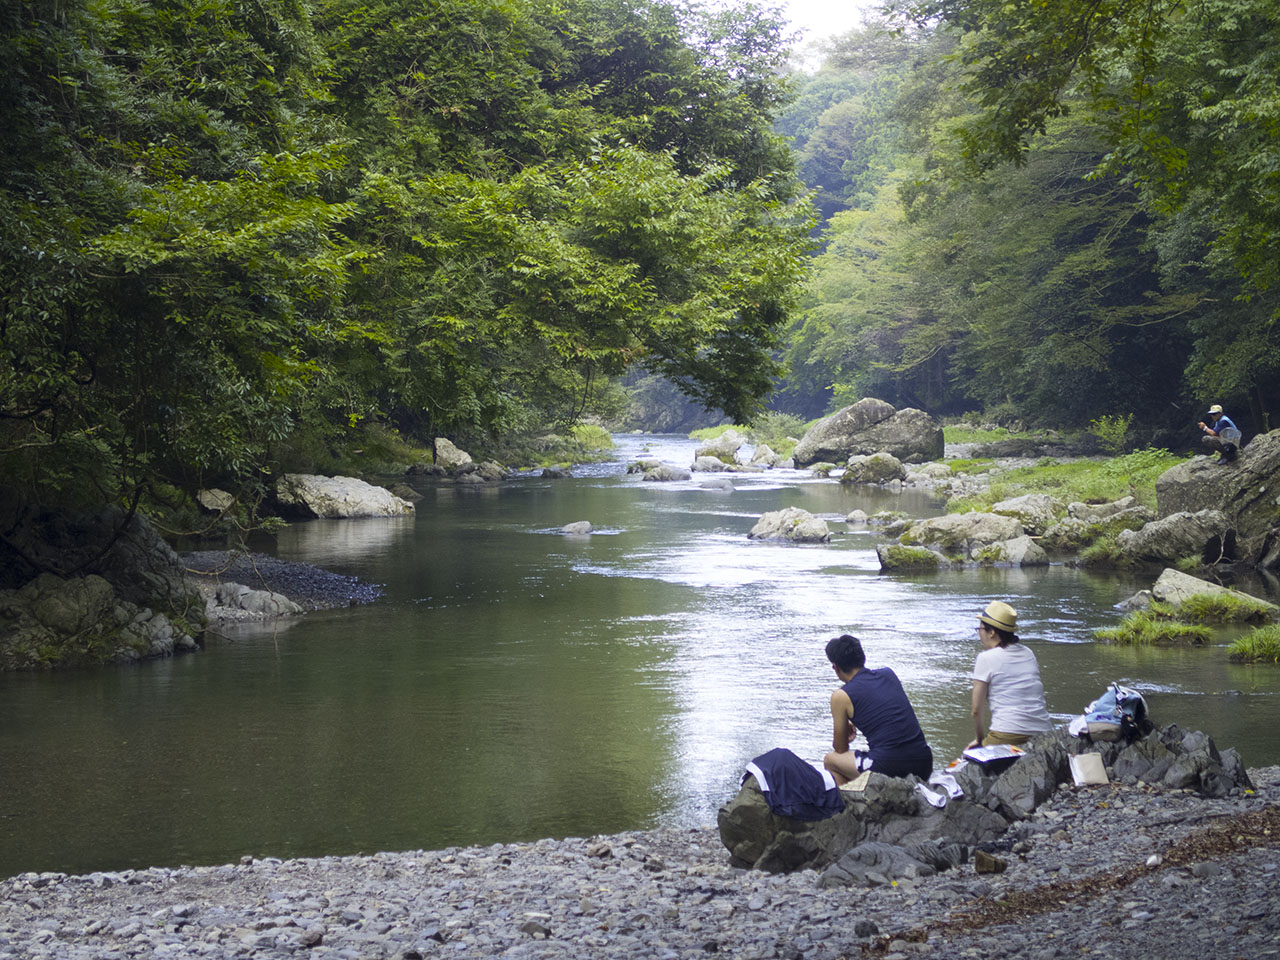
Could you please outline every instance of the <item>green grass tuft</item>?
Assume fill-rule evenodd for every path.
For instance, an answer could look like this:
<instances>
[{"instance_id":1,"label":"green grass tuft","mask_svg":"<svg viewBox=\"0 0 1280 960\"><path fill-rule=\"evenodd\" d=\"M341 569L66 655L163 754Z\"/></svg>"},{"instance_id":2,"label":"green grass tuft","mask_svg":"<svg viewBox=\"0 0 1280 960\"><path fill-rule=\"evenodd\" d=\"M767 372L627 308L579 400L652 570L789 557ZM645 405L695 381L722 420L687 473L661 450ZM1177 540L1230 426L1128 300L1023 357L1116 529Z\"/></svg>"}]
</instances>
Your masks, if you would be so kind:
<instances>
[{"instance_id":1,"label":"green grass tuft","mask_svg":"<svg viewBox=\"0 0 1280 960\"><path fill-rule=\"evenodd\" d=\"M1271 625L1265 627L1257 628L1232 643L1228 648L1228 657L1233 662L1256 663L1280 663L1280 625Z\"/></svg>"},{"instance_id":2,"label":"green grass tuft","mask_svg":"<svg viewBox=\"0 0 1280 960\"><path fill-rule=\"evenodd\" d=\"M1210 592L1191 596L1177 605L1175 611L1176 618L1195 623L1213 623L1268 622L1274 619L1274 607L1243 594Z\"/></svg>"},{"instance_id":3,"label":"green grass tuft","mask_svg":"<svg viewBox=\"0 0 1280 960\"><path fill-rule=\"evenodd\" d=\"M1150 610L1136 611L1125 618L1118 627L1094 630L1096 640L1126 646L1171 645L1181 644L1199 646L1208 644L1212 635L1207 628L1168 619L1157 607Z\"/></svg>"}]
</instances>

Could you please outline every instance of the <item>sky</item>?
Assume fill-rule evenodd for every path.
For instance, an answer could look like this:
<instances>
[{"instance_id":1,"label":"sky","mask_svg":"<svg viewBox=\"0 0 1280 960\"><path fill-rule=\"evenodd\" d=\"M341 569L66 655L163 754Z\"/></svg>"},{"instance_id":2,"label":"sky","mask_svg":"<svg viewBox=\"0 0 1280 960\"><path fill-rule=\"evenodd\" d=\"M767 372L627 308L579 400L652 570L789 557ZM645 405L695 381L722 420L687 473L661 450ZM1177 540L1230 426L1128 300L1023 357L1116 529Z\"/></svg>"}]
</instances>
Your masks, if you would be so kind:
<instances>
[{"instance_id":1,"label":"sky","mask_svg":"<svg viewBox=\"0 0 1280 960\"><path fill-rule=\"evenodd\" d=\"M808 41L818 40L846 32L860 22L862 13L879 5L880 0L779 0L797 29L804 30Z\"/></svg>"}]
</instances>

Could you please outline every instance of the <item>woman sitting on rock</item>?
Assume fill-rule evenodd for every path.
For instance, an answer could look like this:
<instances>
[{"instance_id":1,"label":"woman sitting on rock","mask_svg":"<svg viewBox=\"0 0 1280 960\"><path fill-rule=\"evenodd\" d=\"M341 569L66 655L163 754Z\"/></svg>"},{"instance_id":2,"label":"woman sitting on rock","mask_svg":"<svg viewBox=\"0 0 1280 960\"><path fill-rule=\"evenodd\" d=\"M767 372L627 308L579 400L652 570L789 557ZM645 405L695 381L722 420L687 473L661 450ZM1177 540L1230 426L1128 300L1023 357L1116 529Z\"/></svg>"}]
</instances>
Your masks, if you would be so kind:
<instances>
[{"instance_id":1,"label":"woman sitting on rock","mask_svg":"<svg viewBox=\"0 0 1280 960\"><path fill-rule=\"evenodd\" d=\"M1018 614L1008 603L993 600L979 617L978 634L983 650L978 654L972 676L972 711L976 738L968 746L1007 744L1019 746L1037 734L1051 730L1053 726L1046 707L1043 687L1036 658L1031 650L1021 643L1015 633ZM990 722L984 737L984 720L989 707Z\"/></svg>"}]
</instances>

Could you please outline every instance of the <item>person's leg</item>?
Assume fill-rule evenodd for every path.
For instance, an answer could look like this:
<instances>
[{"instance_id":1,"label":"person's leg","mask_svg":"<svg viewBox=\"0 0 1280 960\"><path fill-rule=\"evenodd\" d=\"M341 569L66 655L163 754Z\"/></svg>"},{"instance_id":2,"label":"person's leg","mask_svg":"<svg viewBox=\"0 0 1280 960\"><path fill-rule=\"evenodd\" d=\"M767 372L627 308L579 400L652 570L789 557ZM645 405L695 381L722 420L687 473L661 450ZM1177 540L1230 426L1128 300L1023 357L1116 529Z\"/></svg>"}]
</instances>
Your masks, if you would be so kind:
<instances>
[{"instance_id":1,"label":"person's leg","mask_svg":"<svg viewBox=\"0 0 1280 960\"><path fill-rule=\"evenodd\" d=\"M845 784L859 776L862 771L860 764L860 758L857 752L851 750L844 753L828 752L824 758L824 767L831 772L839 785Z\"/></svg>"},{"instance_id":2,"label":"person's leg","mask_svg":"<svg viewBox=\"0 0 1280 960\"><path fill-rule=\"evenodd\" d=\"M1205 435L1201 438L1204 446L1208 448L1209 454L1217 453L1221 454L1223 451L1223 443L1219 437L1211 435Z\"/></svg>"}]
</instances>

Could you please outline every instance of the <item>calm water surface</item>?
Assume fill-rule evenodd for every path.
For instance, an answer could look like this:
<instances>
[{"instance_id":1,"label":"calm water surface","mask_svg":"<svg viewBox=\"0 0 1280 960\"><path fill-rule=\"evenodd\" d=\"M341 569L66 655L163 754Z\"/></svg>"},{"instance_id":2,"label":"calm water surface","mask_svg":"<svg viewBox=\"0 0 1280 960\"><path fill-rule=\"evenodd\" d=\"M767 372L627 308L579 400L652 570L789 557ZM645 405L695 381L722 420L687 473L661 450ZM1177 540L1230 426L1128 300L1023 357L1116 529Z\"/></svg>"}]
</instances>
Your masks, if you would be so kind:
<instances>
[{"instance_id":1,"label":"calm water surface","mask_svg":"<svg viewBox=\"0 0 1280 960\"><path fill-rule=\"evenodd\" d=\"M1065 720L1116 678L1144 690L1155 719L1210 731L1221 746L1236 746L1250 765L1280 762L1280 669L1229 665L1222 649L1135 651L1094 645L1090 631L1119 620L1113 605L1150 581L1065 568L965 570L925 576L880 575L873 534L834 522L829 546L798 546L746 540L759 514L794 504L836 522L854 508L937 515L942 504L922 495L851 488L796 472L733 476L734 493L700 490L697 483L653 484L623 473L623 463L643 453L688 465L695 445L678 437L622 437L618 463L582 469L570 480L525 479L484 487L427 486L415 519L297 523L278 537L273 552L385 584L386 596L374 605L312 614L274 628L238 629L194 656L72 675L0 675L0 877L27 870L76 871L232 861L244 854L287 857L453 846L711 822L751 757L779 745L816 759L828 748L827 700L835 682L821 649L829 636L848 631L862 637L872 666L890 665L903 680L939 759L954 756L969 738L967 675L977 651L973 617L990 598L1006 598L1021 611L1022 635L1040 658L1051 712ZM558 527L586 518L598 531L589 537L563 537Z\"/></svg>"}]
</instances>

